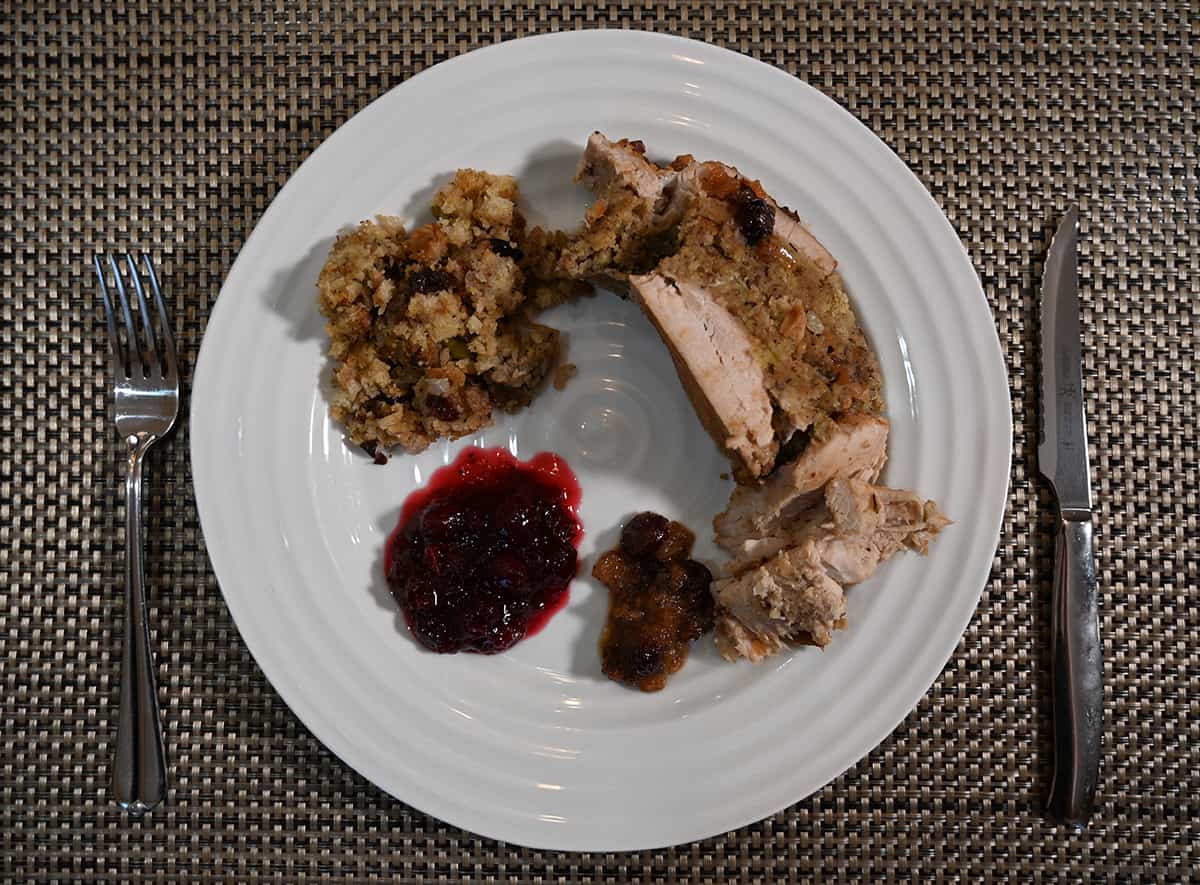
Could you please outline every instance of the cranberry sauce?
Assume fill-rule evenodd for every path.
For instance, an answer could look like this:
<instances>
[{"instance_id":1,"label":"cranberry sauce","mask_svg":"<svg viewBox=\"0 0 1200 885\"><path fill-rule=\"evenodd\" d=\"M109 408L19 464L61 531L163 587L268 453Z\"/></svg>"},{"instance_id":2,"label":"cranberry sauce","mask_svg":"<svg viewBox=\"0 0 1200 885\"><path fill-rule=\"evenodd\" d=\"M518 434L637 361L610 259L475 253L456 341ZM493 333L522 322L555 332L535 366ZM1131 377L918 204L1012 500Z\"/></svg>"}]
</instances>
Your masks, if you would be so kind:
<instances>
[{"instance_id":1,"label":"cranberry sauce","mask_svg":"<svg viewBox=\"0 0 1200 885\"><path fill-rule=\"evenodd\" d=\"M438 653L469 651L487 654L500 653L541 628L567 601L569 584L577 569L577 546L583 534L576 512L582 495L576 478L564 460L551 453L540 453L528 462L520 462L504 448L466 448L455 462L435 472L427 486L409 495L384 554L388 584L417 642Z\"/></svg>"}]
</instances>

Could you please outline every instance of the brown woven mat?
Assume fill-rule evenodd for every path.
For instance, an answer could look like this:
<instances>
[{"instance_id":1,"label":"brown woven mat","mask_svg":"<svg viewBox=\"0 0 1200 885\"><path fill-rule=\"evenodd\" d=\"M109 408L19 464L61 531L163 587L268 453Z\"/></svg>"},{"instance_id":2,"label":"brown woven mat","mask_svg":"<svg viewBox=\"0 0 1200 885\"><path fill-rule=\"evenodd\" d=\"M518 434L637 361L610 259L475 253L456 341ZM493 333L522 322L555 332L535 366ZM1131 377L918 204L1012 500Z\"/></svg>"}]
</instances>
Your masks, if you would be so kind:
<instances>
[{"instance_id":1,"label":"brown woven mat","mask_svg":"<svg viewBox=\"0 0 1200 885\"><path fill-rule=\"evenodd\" d=\"M1200 715L1195 310L1200 280L1200 197L1197 192L1196 11L1184 3L946 5L936 8L745 2L696 7L672 0L649 12L628 2L468 5L188 0L174 4L41 0L0 6L0 205L3 229L0 377L0 559L6 576L0 613L0 876L9 881L388 878L622 882L825 879L1189 879L1200 860ZM122 521L117 442L107 422L103 351L87 260L94 246L131 243L151 247L169 281L182 352L192 366L213 298L250 228L301 160L354 111L419 69L477 46L536 32L602 25L665 30L716 42L774 63L818 86L869 124L920 176L959 230L984 281L1010 368L1016 435L1009 513L988 588L957 653L919 706L883 745L827 788L766 821L700 844L628 855L553 855L476 838L396 803L345 767L304 730L262 676L232 624L207 561L190 487L187 426L152 458L149 575L173 790L166 805L142 821L118 813L107 794L118 656ZM1051 220L1072 199L1084 213L1081 265L1100 553L1107 723L1099 813L1080 835L1046 824L1042 811L1049 761L1046 660L1049 499L1035 472L1034 289Z\"/></svg>"}]
</instances>

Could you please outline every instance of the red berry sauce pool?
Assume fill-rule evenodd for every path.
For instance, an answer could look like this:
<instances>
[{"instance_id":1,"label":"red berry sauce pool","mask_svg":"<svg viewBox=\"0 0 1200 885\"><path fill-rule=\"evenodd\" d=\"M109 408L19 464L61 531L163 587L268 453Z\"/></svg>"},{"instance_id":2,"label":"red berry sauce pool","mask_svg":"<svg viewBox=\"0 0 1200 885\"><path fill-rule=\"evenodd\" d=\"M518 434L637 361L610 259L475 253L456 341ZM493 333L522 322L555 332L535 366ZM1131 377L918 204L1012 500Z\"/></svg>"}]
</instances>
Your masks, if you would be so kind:
<instances>
[{"instance_id":1,"label":"red berry sauce pool","mask_svg":"<svg viewBox=\"0 0 1200 885\"><path fill-rule=\"evenodd\" d=\"M470 448L465 449L456 461L434 473L427 486L410 494L385 550L386 579L416 641L438 653L468 651L486 654L500 653L541 628L567 601L569 584L577 569L577 547L583 533L577 514L581 493L577 480L565 461L553 453L542 453L523 463L506 450Z\"/></svg>"}]
</instances>

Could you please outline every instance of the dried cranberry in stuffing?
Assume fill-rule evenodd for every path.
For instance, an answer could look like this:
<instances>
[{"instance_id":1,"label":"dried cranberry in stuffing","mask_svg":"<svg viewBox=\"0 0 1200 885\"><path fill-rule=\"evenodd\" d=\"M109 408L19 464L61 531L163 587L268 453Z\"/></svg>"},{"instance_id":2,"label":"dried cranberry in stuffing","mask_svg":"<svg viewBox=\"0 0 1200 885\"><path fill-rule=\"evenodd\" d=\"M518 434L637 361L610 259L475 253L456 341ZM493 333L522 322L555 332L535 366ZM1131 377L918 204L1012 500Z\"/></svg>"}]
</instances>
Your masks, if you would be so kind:
<instances>
[{"instance_id":1,"label":"dried cranberry in stuffing","mask_svg":"<svg viewBox=\"0 0 1200 885\"><path fill-rule=\"evenodd\" d=\"M383 465L387 464L389 459L387 454L381 448L376 441L371 440L363 443L361 447L365 453L372 457L375 464L379 465Z\"/></svg>"},{"instance_id":2,"label":"dried cranberry in stuffing","mask_svg":"<svg viewBox=\"0 0 1200 885\"><path fill-rule=\"evenodd\" d=\"M771 233L774 226L775 210L767 201L761 198L748 186L742 184L735 198L734 217L743 235L749 244L755 245Z\"/></svg>"},{"instance_id":3,"label":"dried cranberry in stuffing","mask_svg":"<svg viewBox=\"0 0 1200 885\"><path fill-rule=\"evenodd\" d=\"M509 241L498 238L490 238L489 243L491 249L497 256L511 259L518 262L522 260L524 256L522 250L514 244Z\"/></svg>"},{"instance_id":4,"label":"dried cranberry in stuffing","mask_svg":"<svg viewBox=\"0 0 1200 885\"><path fill-rule=\"evenodd\" d=\"M427 408L432 415L440 420L448 422L457 420L460 416L460 411L453 401L446 397L438 395L432 394L426 397Z\"/></svg>"},{"instance_id":5,"label":"dried cranberry in stuffing","mask_svg":"<svg viewBox=\"0 0 1200 885\"><path fill-rule=\"evenodd\" d=\"M445 271L425 268L421 268L412 272L409 279L409 283L412 293L417 294L454 289L454 278Z\"/></svg>"}]
</instances>

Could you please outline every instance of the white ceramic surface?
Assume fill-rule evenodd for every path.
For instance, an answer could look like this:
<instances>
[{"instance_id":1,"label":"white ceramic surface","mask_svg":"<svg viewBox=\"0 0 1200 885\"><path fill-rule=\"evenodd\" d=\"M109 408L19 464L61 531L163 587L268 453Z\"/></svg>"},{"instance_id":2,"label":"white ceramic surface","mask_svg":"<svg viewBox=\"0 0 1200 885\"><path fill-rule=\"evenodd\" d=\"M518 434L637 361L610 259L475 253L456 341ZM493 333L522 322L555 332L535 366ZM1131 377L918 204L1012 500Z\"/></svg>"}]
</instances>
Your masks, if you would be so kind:
<instances>
[{"instance_id":1,"label":"white ceramic surface","mask_svg":"<svg viewBox=\"0 0 1200 885\"><path fill-rule=\"evenodd\" d=\"M933 200L897 157L853 117L817 91L770 66L704 44L645 33L587 32L515 41L445 62L385 94L329 138L284 186L241 251L213 311L195 375L190 426L195 487L208 550L230 611L264 673L306 726L349 765L404 802L478 834L547 849L637 850L698 839L755 821L816 791L875 747L914 707L955 649L989 573L1006 498L1012 432L1006 373L989 309L961 243ZM601 677L596 646L607 595L588 575L595 553L613 545L620 521L639 509L657 509L700 530L699 556L716 559L705 528L729 495L725 463L693 415L664 348L635 308L606 292L547 314L545 321L565 331L579 374L563 392L548 390L529 410L478 435L379 467L346 445L327 413L323 326L315 305L315 280L337 230L376 213L423 219L432 192L459 166L519 174L531 221L568 226L581 216L585 195L570 181L581 147L591 130L643 139L657 157L686 152L735 164L800 213L835 256L883 365L892 430L886 481L936 498L955 521L926 558L901 555L849 594L849 627L823 652L807 648L760 665L723 663L706 640L662 693L639 695ZM434 656L414 645L388 595L380 566L382 546L406 495L465 445L505 445L524 458L546 448L565 456L583 484L584 559L567 608L541 633L500 657Z\"/></svg>"}]
</instances>

